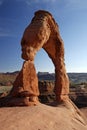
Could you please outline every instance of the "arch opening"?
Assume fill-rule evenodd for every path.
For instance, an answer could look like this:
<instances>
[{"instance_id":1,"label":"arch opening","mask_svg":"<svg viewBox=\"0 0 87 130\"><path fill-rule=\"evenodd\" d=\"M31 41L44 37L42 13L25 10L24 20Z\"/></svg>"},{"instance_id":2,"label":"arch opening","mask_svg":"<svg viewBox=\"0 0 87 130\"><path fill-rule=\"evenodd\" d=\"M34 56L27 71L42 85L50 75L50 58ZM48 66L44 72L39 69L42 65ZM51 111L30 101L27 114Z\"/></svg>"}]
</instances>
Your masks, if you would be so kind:
<instances>
[{"instance_id":1,"label":"arch opening","mask_svg":"<svg viewBox=\"0 0 87 130\"><path fill-rule=\"evenodd\" d=\"M38 80L38 86L40 94L39 96L39 100L41 103L48 104L55 101L55 95L54 90L55 80L54 65L52 61L45 50L42 48L37 52L37 53L35 57L35 67L37 72Z\"/></svg>"},{"instance_id":2,"label":"arch opening","mask_svg":"<svg viewBox=\"0 0 87 130\"><path fill-rule=\"evenodd\" d=\"M38 73L39 72L43 72L54 73L54 65L51 59L48 55L46 51L42 48L37 52L37 53L35 57L34 63L35 63L36 72Z\"/></svg>"}]
</instances>

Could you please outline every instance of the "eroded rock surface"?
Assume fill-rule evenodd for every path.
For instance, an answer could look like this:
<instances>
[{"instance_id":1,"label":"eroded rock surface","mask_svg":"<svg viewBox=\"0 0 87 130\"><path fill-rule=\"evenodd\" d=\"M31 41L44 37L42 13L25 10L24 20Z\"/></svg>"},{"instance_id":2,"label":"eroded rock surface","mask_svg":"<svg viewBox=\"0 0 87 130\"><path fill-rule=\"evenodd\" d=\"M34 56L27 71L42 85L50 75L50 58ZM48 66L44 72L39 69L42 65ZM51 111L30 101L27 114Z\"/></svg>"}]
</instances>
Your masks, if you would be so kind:
<instances>
[{"instance_id":1,"label":"eroded rock surface","mask_svg":"<svg viewBox=\"0 0 87 130\"><path fill-rule=\"evenodd\" d=\"M27 61L25 61L23 65L22 69L19 73L19 74L16 79L13 85L13 88L10 94L12 97L18 97L16 96L21 97L29 97L29 98L30 103L32 101L37 101L37 97L39 96L38 81L37 74L36 76L36 71L34 65L34 63L29 60Z\"/></svg>"},{"instance_id":2,"label":"eroded rock surface","mask_svg":"<svg viewBox=\"0 0 87 130\"><path fill-rule=\"evenodd\" d=\"M18 100L18 98L22 100L23 97L23 101L24 105L26 104L26 100L24 99L27 99L27 102L31 102L36 103L36 100L38 103L38 97L39 93L37 81L37 77L36 72L34 66L34 59L37 52L42 48L45 50L51 59L55 67L55 86L54 88L56 97L56 101L59 102L66 100L68 100L69 88L69 80L67 75L66 72L64 61L64 45L59 32L59 28L55 21L53 17L49 12L40 10L36 12L34 17L29 25L25 30L23 35L21 43L22 49L22 57L25 61L21 71L20 72L16 79L14 83L13 88L9 95L11 98L11 99L13 102L16 100L12 100L14 98ZM28 106L29 103L27 103ZM45 63L45 58L44 61ZM34 96L34 100L33 98ZM12 105L14 105L13 103ZM19 101L20 103L20 100ZM9 103L10 105L10 102Z\"/></svg>"},{"instance_id":3,"label":"eroded rock surface","mask_svg":"<svg viewBox=\"0 0 87 130\"><path fill-rule=\"evenodd\" d=\"M55 67L55 89L56 99L58 102L62 100L66 100L68 99L69 89L69 80L67 75L66 72L64 61L64 45L60 35L58 26L55 21L51 14L49 12L45 11L37 11L35 14L35 15L30 24L25 30L22 40L21 44L22 46L22 58L26 60L31 59L29 60L34 60L36 53L39 49L43 48L47 53L51 59Z\"/></svg>"},{"instance_id":4,"label":"eroded rock surface","mask_svg":"<svg viewBox=\"0 0 87 130\"><path fill-rule=\"evenodd\" d=\"M62 104L57 106L59 107L53 107L41 104L36 105L38 106L32 107L16 107L10 108L12 107L4 108L0 108L0 129L3 130L87 130L87 127L86 120L76 108L74 108L71 104L67 103L68 104Z\"/></svg>"}]
</instances>

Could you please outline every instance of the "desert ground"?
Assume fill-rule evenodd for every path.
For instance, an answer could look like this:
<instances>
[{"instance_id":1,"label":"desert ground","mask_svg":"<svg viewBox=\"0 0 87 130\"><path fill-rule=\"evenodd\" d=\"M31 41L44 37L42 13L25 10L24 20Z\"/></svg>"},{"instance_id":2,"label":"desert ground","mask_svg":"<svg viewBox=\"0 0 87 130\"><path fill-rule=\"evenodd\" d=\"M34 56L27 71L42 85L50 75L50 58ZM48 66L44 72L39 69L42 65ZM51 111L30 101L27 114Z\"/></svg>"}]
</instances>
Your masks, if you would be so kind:
<instances>
[{"instance_id":1,"label":"desert ground","mask_svg":"<svg viewBox=\"0 0 87 130\"><path fill-rule=\"evenodd\" d=\"M87 125L86 121L87 121L86 117L84 117L82 113L70 103L60 104L55 105L57 106L50 106L39 103L37 106L23 107L8 107L0 108L0 129L3 130L87 130ZM86 109L85 113L87 111Z\"/></svg>"},{"instance_id":2,"label":"desert ground","mask_svg":"<svg viewBox=\"0 0 87 130\"><path fill-rule=\"evenodd\" d=\"M47 82L39 83L43 85L40 87L41 95L42 93L41 98L43 98L42 102L44 102L44 104L40 103L36 106L22 107L1 107L0 110L0 129L3 130L87 130L87 107L83 107L83 105L78 111L77 107L73 106L71 103L59 104L55 105L57 106L47 105L47 102L53 101L54 99L55 98L53 93L49 93L52 92L53 87L52 83L50 81L48 85L48 81ZM80 95L77 95L77 91L78 85L74 87L72 86L70 93L71 95L71 97L75 102L77 98L77 96L81 97L79 99L82 99L82 101L78 100L77 101L79 101L79 103L82 103L84 101L86 104L87 96L86 91L83 91L83 87L79 92L84 92L86 93L81 93L82 95L78 96ZM12 84L10 87L8 83L8 86L0 86L0 96L2 96L2 97L7 95L11 89L12 88ZM46 89L42 89L44 86L45 88ZM84 97L84 99L81 98ZM87 88L86 86L85 89ZM50 89L49 88L50 85ZM44 99L43 97L44 95ZM44 85L45 83L45 86ZM45 90L45 93L44 91Z\"/></svg>"}]
</instances>

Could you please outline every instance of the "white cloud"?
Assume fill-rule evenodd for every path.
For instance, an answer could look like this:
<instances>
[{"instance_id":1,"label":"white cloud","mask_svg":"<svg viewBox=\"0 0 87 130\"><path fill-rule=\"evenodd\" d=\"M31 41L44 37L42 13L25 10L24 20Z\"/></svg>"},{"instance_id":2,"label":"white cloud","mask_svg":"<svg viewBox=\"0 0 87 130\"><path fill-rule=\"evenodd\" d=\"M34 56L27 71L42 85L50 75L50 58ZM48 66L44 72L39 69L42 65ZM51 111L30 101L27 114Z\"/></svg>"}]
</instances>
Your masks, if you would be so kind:
<instances>
[{"instance_id":1,"label":"white cloud","mask_svg":"<svg viewBox=\"0 0 87 130\"><path fill-rule=\"evenodd\" d=\"M52 3L54 3L58 0L15 0L18 2L24 2L28 5L30 6L32 4L36 4L43 3L41 4L49 3L47 4ZM59 1L60 1L61 0L59 0Z\"/></svg>"},{"instance_id":2,"label":"white cloud","mask_svg":"<svg viewBox=\"0 0 87 130\"><path fill-rule=\"evenodd\" d=\"M42 0L42 2L56 2L58 0ZM39 1L40 3L40 0Z\"/></svg>"},{"instance_id":3,"label":"white cloud","mask_svg":"<svg viewBox=\"0 0 87 130\"><path fill-rule=\"evenodd\" d=\"M0 0L0 7L3 3L3 0Z\"/></svg>"},{"instance_id":4,"label":"white cloud","mask_svg":"<svg viewBox=\"0 0 87 130\"><path fill-rule=\"evenodd\" d=\"M18 2L23 2L27 4L29 6L31 6L33 4L44 4L49 3L47 4L51 3L55 3L57 0L15 0Z\"/></svg>"},{"instance_id":5,"label":"white cloud","mask_svg":"<svg viewBox=\"0 0 87 130\"><path fill-rule=\"evenodd\" d=\"M58 0L24 0L29 6L31 3L47 3L52 2L56 2ZM20 0L18 0L18 1L19 1ZM22 0L22 1L23 1L23 0Z\"/></svg>"},{"instance_id":6,"label":"white cloud","mask_svg":"<svg viewBox=\"0 0 87 130\"><path fill-rule=\"evenodd\" d=\"M81 1L83 0L65 0L66 6L66 7L70 7L72 9L87 9L87 0Z\"/></svg>"},{"instance_id":7,"label":"white cloud","mask_svg":"<svg viewBox=\"0 0 87 130\"><path fill-rule=\"evenodd\" d=\"M0 32L0 37L9 37L11 35L5 32Z\"/></svg>"},{"instance_id":8,"label":"white cloud","mask_svg":"<svg viewBox=\"0 0 87 130\"><path fill-rule=\"evenodd\" d=\"M0 37L16 37L10 33L4 32L0 32Z\"/></svg>"},{"instance_id":9,"label":"white cloud","mask_svg":"<svg viewBox=\"0 0 87 130\"><path fill-rule=\"evenodd\" d=\"M7 30L3 28L0 28L0 37L14 37L16 36L12 34L11 30Z\"/></svg>"}]
</instances>

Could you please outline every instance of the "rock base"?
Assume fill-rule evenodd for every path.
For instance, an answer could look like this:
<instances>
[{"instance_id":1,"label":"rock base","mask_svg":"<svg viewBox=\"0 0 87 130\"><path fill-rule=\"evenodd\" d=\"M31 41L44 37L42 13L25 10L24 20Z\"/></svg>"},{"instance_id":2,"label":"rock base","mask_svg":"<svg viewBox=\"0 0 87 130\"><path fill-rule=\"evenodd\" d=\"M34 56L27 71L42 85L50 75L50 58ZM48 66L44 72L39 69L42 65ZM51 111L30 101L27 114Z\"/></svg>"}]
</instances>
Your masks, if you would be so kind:
<instances>
[{"instance_id":1,"label":"rock base","mask_svg":"<svg viewBox=\"0 0 87 130\"><path fill-rule=\"evenodd\" d=\"M39 102L37 98L38 97L33 97L29 99L29 97L12 97L6 96L8 97L4 97L0 99L0 107L7 107L20 106L34 106L38 104Z\"/></svg>"}]
</instances>

